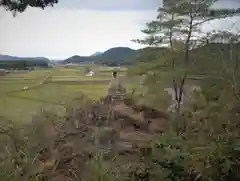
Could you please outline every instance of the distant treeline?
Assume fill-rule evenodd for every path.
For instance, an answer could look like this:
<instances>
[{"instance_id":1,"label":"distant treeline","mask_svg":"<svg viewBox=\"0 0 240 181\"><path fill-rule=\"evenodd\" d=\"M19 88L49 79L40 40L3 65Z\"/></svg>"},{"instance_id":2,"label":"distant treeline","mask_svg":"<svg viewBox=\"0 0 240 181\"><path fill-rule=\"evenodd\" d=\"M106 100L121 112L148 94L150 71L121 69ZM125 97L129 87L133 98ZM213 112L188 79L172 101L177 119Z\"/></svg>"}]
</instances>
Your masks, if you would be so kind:
<instances>
[{"instance_id":1,"label":"distant treeline","mask_svg":"<svg viewBox=\"0 0 240 181\"><path fill-rule=\"evenodd\" d=\"M99 55L95 56L81 56L75 55L61 62L63 64L67 64L71 63L76 64L90 64L92 63L100 65L115 66L125 66L134 65L135 63L133 61L138 53L138 51L125 47L114 47L116 48L112 48Z\"/></svg>"},{"instance_id":2,"label":"distant treeline","mask_svg":"<svg viewBox=\"0 0 240 181\"><path fill-rule=\"evenodd\" d=\"M9 60L7 61L0 61L0 69L23 69L31 67L48 67L48 63L47 61L37 60L31 61L33 60L13 60L9 61Z\"/></svg>"},{"instance_id":3,"label":"distant treeline","mask_svg":"<svg viewBox=\"0 0 240 181\"><path fill-rule=\"evenodd\" d=\"M119 62L113 61L102 61L96 64L111 66L109 67L114 66L112 67L119 66L129 66L134 65L134 62L126 61L117 61Z\"/></svg>"}]
</instances>

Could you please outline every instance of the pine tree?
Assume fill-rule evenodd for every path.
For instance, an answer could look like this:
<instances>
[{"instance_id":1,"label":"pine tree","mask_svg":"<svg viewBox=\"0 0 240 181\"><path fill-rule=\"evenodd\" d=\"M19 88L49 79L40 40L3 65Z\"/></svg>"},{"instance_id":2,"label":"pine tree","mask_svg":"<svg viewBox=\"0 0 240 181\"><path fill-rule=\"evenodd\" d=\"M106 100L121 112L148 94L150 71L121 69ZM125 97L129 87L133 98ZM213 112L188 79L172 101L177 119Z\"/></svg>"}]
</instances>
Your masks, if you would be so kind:
<instances>
[{"instance_id":1,"label":"pine tree","mask_svg":"<svg viewBox=\"0 0 240 181\"><path fill-rule=\"evenodd\" d=\"M14 0L16 1L10 0L0 0L0 6L4 7L7 11L10 11L14 13L15 16L17 12L24 12L28 6L33 7L41 8L43 9L48 6L52 6L57 3L58 3L58 0Z\"/></svg>"},{"instance_id":2,"label":"pine tree","mask_svg":"<svg viewBox=\"0 0 240 181\"><path fill-rule=\"evenodd\" d=\"M150 81L149 84L155 84L153 89L156 89L156 83L161 77L163 79L162 72L170 71L167 81L172 82L172 86L175 91L175 94L177 105L176 109L179 113L182 99L183 89L185 83L189 73L189 67L193 62L189 54L190 50L196 46L196 40L203 39L203 35L200 31L200 27L202 24L212 20L234 16L240 12L240 9L232 10L234 9L211 9L212 6L217 0L171 0L167 1L164 1L164 6L159 8L156 20L146 24L147 28L141 31L148 36L142 40L132 40L135 42L147 45L151 47L158 48L163 46L167 46L167 48L161 48L158 53L155 54L153 59L146 63L149 66L141 66L146 67L145 71L148 75ZM153 74L149 74L150 72L154 72ZM144 73L144 70L140 71ZM165 81L166 77L164 77Z\"/></svg>"}]
</instances>

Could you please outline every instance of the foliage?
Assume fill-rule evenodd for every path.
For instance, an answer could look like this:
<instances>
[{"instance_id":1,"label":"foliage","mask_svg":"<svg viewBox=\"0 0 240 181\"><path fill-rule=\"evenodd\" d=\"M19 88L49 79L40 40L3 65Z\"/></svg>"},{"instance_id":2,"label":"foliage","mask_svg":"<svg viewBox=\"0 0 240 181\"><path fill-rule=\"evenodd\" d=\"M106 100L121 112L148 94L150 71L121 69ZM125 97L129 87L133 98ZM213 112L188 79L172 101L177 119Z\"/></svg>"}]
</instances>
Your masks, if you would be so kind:
<instances>
[{"instance_id":1,"label":"foliage","mask_svg":"<svg viewBox=\"0 0 240 181\"><path fill-rule=\"evenodd\" d=\"M17 60L15 61L0 61L0 68L5 69L18 69L22 70L29 67L44 67L44 68L48 67L48 62L46 61L40 61L42 60L36 61L38 60L32 61Z\"/></svg>"},{"instance_id":2,"label":"foliage","mask_svg":"<svg viewBox=\"0 0 240 181\"><path fill-rule=\"evenodd\" d=\"M44 9L44 8L48 6L52 6L57 3L58 3L58 0L23 0L19 1L5 0L1 0L0 2L0 6L2 6L7 10L11 11L16 15L17 12L24 12L28 6L32 7L36 7Z\"/></svg>"},{"instance_id":3,"label":"foliage","mask_svg":"<svg viewBox=\"0 0 240 181\"><path fill-rule=\"evenodd\" d=\"M90 72L91 70L91 66L84 66L84 74L86 74Z\"/></svg>"},{"instance_id":4,"label":"foliage","mask_svg":"<svg viewBox=\"0 0 240 181\"><path fill-rule=\"evenodd\" d=\"M139 64L137 72L141 74L143 73L147 76L145 82L149 90L154 90L159 82L165 82L166 86L171 86L174 90L175 93L176 111L180 111L184 86L187 82L202 73L203 67L209 67L205 64L210 64L209 69L203 69L206 70L205 74L208 74L210 69L214 68L215 61L219 61L219 54L215 54L207 44L205 48L211 51L206 52L213 63L209 63L202 52L203 47L199 48L198 47L203 45L202 40L206 37L202 35L199 28L204 23L213 20L233 16L238 14L240 10L222 9L211 9L211 7L215 1L207 0L199 0L193 1L183 0L177 1L173 0L167 5L158 9L158 16L155 20L147 24L147 28L143 32L148 36L143 40L134 40L135 42L151 46L143 51L144 56L140 55L138 62ZM211 40L214 39L213 32L211 36ZM164 44L167 48L161 48ZM214 69L219 71L218 66ZM154 51L158 49L160 51ZM160 87L163 84L159 84ZM201 37L196 36L201 35Z\"/></svg>"},{"instance_id":5,"label":"foliage","mask_svg":"<svg viewBox=\"0 0 240 181\"><path fill-rule=\"evenodd\" d=\"M210 20L235 15L236 10L211 10L212 0L172 0L172 4L165 4L165 7L159 9L159 15L157 20L148 24L148 29L143 31L150 35L143 41L136 41L142 43L146 43L151 46L140 51L140 55L137 59L138 67L130 72L143 79L142 87L156 100L166 96L162 94L161 90L166 87L172 86L176 94L176 101L181 102L181 96L185 87L192 84L200 85L202 90L195 93L183 108L179 104L177 114L171 114L168 127L163 134L157 134L151 143L151 151L145 152L138 151L142 153L142 157L134 157L139 170L135 171L124 161L128 156L115 157L114 153L108 150L106 156L104 151L98 149L92 154L96 143L91 139L96 139L95 134L81 135L89 132L86 128L89 114L92 114L89 108L92 101L85 98L81 100L84 107L79 108L78 103L65 111L67 115L63 116L44 112L44 117L25 127L2 126L0 131L4 133L0 138L2 143L7 146L1 148L0 155L0 171L1 180L18 180L23 177L27 180L36 180L43 175L51 179L55 173L61 174L67 172L71 180L80 180L84 178L95 181L111 180L180 181L239 181L240 159L240 134L239 130L240 106L239 102L240 94L239 82L240 78L239 63L239 42L238 35L227 32L211 32L210 37L205 37L208 41L203 44L201 39L199 45L193 38L198 30L199 25ZM50 156L44 164L44 171L35 158L41 155L43 160L48 155L46 150L50 150ZM79 130L79 121L83 121L83 129ZM67 86L65 91L76 88L74 86ZM170 47L159 47L164 43L168 43ZM89 128L96 126L93 122ZM98 126L95 130L102 129ZM71 136L76 134L77 138ZM68 180L64 176L63 180ZM74 155L74 158L68 157ZM86 92L90 91L86 88Z\"/></svg>"},{"instance_id":6,"label":"foliage","mask_svg":"<svg viewBox=\"0 0 240 181\"><path fill-rule=\"evenodd\" d=\"M123 180L132 180L131 172L134 168L128 159L130 156L118 158L117 151L114 146L118 140L118 136L112 134L113 128L106 127L105 116L108 110L104 106L108 106L101 103L94 102L83 96L78 98L78 104L69 103L66 107L66 112L63 116L54 112L44 110L39 114L33 117L33 122L26 124L12 124L7 120L1 119L0 134L0 143L5 146L0 147L0 178L4 181L16 181L20 180L29 181L37 180L41 181L46 180L88 180L97 181L114 180L118 181ZM99 119L98 115L104 121L102 126L97 126ZM94 113L95 118L88 116Z\"/></svg>"},{"instance_id":7,"label":"foliage","mask_svg":"<svg viewBox=\"0 0 240 181\"><path fill-rule=\"evenodd\" d=\"M66 64L67 63L93 63L103 65L103 64L109 66L116 66L123 65L121 66L128 65L132 65L132 59L134 59L137 53L137 51L126 47L114 47L116 48L112 48L99 55L95 56L74 56L67 59L62 62L62 63Z\"/></svg>"},{"instance_id":8,"label":"foliage","mask_svg":"<svg viewBox=\"0 0 240 181\"><path fill-rule=\"evenodd\" d=\"M147 29L142 31L149 36L143 40L135 40L135 42L141 43L149 45L138 59L138 67L132 71L138 75L146 74L144 84L148 89L148 93L153 95L158 99L160 90L171 85L175 91L177 103L181 102L180 96L183 92L183 88L190 84L200 85L202 90L191 97L191 99L185 107L177 106L177 113L172 115L168 130L161 136L157 136L152 145L152 152L147 156L145 156L145 162L150 169L150 180L189 181L213 181L217 180L226 181L228 180L235 181L239 180L239 173L240 163L236 156L239 155L239 93L240 89L239 84L239 35L231 32L211 32L206 36L196 37L199 32L199 25L211 20L236 15L240 10L212 10L211 5L216 1L206 0L201 1L199 0L193 1L183 0L177 1L173 0L158 10L159 14L156 20L147 24ZM166 48L160 47L164 44L168 44ZM181 113L178 108L182 108Z\"/></svg>"},{"instance_id":9,"label":"foliage","mask_svg":"<svg viewBox=\"0 0 240 181\"><path fill-rule=\"evenodd\" d=\"M200 96L183 116L178 119L178 123L173 123L178 125L169 130L162 137L158 137L153 143L153 151L148 160L150 159L153 169L163 169L164 173L169 173L165 176L167 180L200 180L204 181L213 180L232 180L234 181L239 180L239 170L240 166L239 161L236 157L240 153L238 149L239 145L239 122L237 121L239 118L239 114L234 113L231 109L230 104L233 104L229 96L230 96L229 92L223 91L219 100L210 102L205 99L205 96Z\"/></svg>"},{"instance_id":10,"label":"foliage","mask_svg":"<svg viewBox=\"0 0 240 181\"><path fill-rule=\"evenodd\" d=\"M97 72L96 76L88 77L84 75L83 76L84 66L78 66L80 67L66 68L58 67L50 69L39 68L29 71L23 71L19 70L13 71L9 71L10 73L4 76L1 76L0 85L0 115L17 122L28 122L36 112L43 107L49 109L61 112L62 108L66 101L74 99L80 95L83 94L90 98L90 99L97 100L106 95L109 82L112 76L110 67L101 67L102 71L98 71L99 67L93 67L93 71ZM28 90L22 90L26 85ZM45 80L50 74L51 76L46 80ZM110 72L103 72L106 70Z\"/></svg>"}]
</instances>

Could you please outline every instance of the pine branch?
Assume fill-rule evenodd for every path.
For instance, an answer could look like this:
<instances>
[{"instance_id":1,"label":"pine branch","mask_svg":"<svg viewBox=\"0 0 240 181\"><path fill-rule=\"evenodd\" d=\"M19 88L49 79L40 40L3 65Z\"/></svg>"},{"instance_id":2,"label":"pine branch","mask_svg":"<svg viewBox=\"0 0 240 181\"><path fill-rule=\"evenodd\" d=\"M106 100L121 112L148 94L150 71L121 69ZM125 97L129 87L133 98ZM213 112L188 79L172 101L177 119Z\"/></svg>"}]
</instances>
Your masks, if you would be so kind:
<instances>
[{"instance_id":1,"label":"pine branch","mask_svg":"<svg viewBox=\"0 0 240 181\"><path fill-rule=\"evenodd\" d=\"M21 12L25 11L28 6L40 8L44 9L45 7L49 6L53 6L53 5L58 3L58 0L23 0L19 1L19 0L14 1L12 0L0 0L0 6L3 6L6 10L11 11L15 13L17 12Z\"/></svg>"},{"instance_id":2,"label":"pine branch","mask_svg":"<svg viewBox=\"0 0 240 181\"><path fill-rule=\"evenodd\" d=\"M232 10L224 9L226 10L221 10L213 11L215 10L209 11L210 12L206 15L204 16L210 16L210 17L205 19L200 22L198 22L192 25L195 27L204 23L207 22L217 19L222 19L230 17L236 16L240 14L240 8L236 10Z\"/></svg>"}]
</instances>

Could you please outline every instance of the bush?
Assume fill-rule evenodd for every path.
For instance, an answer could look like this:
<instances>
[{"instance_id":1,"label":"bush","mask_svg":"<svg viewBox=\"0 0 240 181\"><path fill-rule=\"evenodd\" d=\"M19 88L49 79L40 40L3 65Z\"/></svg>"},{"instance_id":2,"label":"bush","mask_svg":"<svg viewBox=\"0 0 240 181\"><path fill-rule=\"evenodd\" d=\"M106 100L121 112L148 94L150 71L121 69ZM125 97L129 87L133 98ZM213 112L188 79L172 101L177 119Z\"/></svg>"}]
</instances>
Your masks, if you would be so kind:
<instances>
[{"instance_id":1,"label":"bush","mask_svg":"<svg viewBox=\"0 0 240 181\"><path fill-rule=\"evenodd\" d=\"M92 111L99 111L99 116L103 117L108 110L102 108L96 109L97 103L84 99L77 105L67 107L66 114L60 115L44 110L38 115L33 118L33 123L22 125L11 124L7 121L0 123L6 123L1 126L0 142L2 146L0 148L0 181L17 181L21 180L26 181L78 180L87 180L91 181L108 180L132 180L130 173L136 167L130 168L133 166L128 162L129 156L124 159L118 157L116 150L113 146L118 139L117 135L110 132L114 128L106 126L106 119L101 126L97 126L98 122L98 117L94 117L94 121L88 121L89 115ZM99 106L106 106L99 103Z\"/></svg>"},{"instance_id":2,"label":"bush","mask_svg":"<svg viewBox=\"0 0 240 181\"><path fill-rule=\"evenodd\" d=\"M205 100L206 104L202 107L190 107L189 111L191 115L187 114L179 115L176 120L173 120L171 124L171 129L166 132L163 136L157 138L153 141L152 152L146 159L153 171L151 177L153 178L174 181L190 181L194 180L205 181L238 181L240 178L239 174L240 166L239 158L240 152L239 146L240 144L239 120L240 116L232 113L226 105L231 104L229 91L227 96L222 93L219 100L212 100L212 102ZM162 171L160 175L159 174L160 169Z\"/></svg>"}]
</instances>

